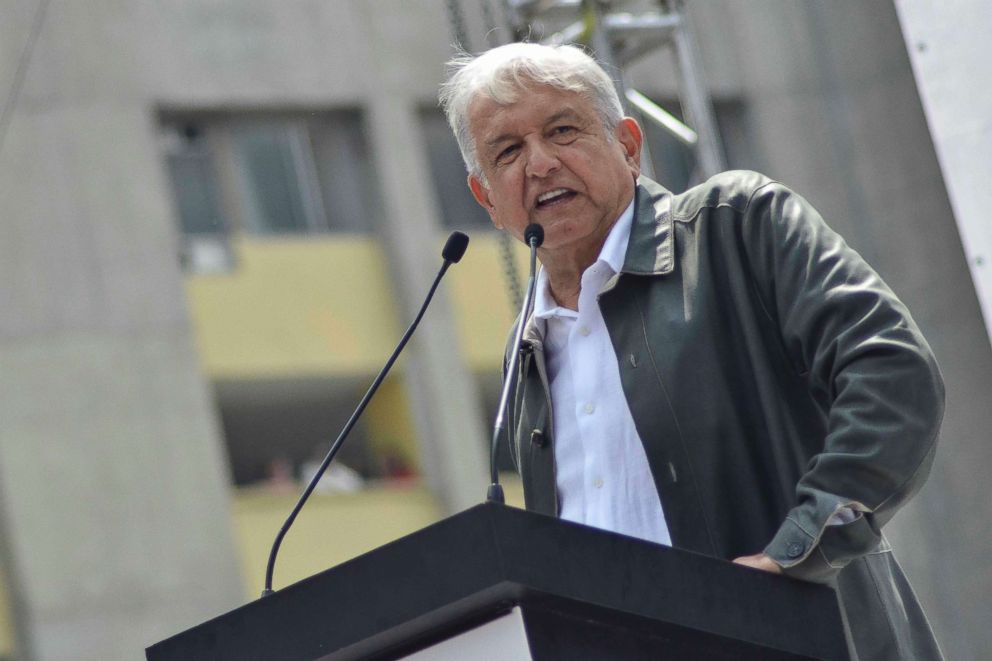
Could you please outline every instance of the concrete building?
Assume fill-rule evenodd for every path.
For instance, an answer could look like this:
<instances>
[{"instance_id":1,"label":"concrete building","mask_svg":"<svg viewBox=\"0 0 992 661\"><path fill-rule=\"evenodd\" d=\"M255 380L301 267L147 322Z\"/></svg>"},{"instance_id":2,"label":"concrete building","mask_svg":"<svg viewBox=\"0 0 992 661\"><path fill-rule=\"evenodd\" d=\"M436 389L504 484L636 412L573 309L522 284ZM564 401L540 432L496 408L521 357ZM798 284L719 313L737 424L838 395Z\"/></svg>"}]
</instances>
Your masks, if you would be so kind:
<instances>
[{"instance_id":1,"label":"concrete building","mask_svg":"<svg viewBox=\"0 0 992 661\"><path fill-rule=\"evenodd\" d=\"M469 227L474 239L464 262L453 269L405 358L341 456L336 495L319 496L286 542L275 577L281 586L484 498L485 446L505 327L512 318L494 238L462 188L463 172L433 99L453 37L442 0L129 0L8 0L0 5L0 565L0 653L23 659L135 659L148 644L256 596L270 539L295 498L296 482L336 433L426 293L448 227ZM805 194L905 299L938 354L949 388L943 447L927 489L893 522L890 535L930 613L949 659L983 659L992 655L987 626L992 575L979 520L992 514L979 471L991 462L989 389L992 355L892 3L715 0L690 4L731 167L761 169ZM628 71L637 87L662 102L676 98L670 61L659 54ZM684 158L655 135L661 181L676 189L685 183ZM487 25L477 2L464 0L471 46L482 47Z\"/></svg>"}]
</instances>

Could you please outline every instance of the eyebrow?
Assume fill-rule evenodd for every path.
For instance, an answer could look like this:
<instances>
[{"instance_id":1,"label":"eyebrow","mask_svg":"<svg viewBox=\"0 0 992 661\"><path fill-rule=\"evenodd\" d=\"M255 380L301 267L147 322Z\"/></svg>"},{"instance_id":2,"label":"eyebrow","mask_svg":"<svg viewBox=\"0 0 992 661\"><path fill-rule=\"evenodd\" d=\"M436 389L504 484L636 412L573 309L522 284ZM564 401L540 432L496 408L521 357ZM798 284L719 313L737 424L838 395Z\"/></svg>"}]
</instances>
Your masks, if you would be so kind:
<instances>
[{"instance_id":1,"label":"eyebrow","mask_svg":"<svg viewBox=\"0 0 992 661\"><path fill-rule=\"evenodd\" d=\"M545 123L546 126L557 122L563 119L570 118L579 119L582 117L571 108L567 107L553 114Z\"/></svg>"},{"instance_id":2,"label":"eyebrow","mask_svg":"<svg viewBox=\"0 0 992 661\"><path fill-rule=\"evenodd\" d=\"M544 123L545 127L566 118L580 118L580 115L570 107L566 107L550 116ZM505 133L483 143L492 148L504 142L516 139L516 134Z\"/></svg>"}]
</instances>

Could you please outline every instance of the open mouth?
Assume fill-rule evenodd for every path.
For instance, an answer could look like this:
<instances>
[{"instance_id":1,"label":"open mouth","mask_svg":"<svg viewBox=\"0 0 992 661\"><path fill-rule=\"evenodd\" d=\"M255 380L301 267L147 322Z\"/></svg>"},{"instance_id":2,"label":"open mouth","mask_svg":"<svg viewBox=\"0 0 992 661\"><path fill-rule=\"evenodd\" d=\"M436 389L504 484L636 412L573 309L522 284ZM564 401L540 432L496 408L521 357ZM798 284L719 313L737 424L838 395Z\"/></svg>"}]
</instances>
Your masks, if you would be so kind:
<instances>
[{"instance_id":1,"label":"open mouth","mask_svg":"<svg viewBox=\"0 0 992 661\"><path fill-rule=\"evenodd\" d=\"M535 205L537 209L543 209L567 202L576 196L576 192L566 188L559 188L544 193L538 196Z\"/></svg>"}]
</instances>

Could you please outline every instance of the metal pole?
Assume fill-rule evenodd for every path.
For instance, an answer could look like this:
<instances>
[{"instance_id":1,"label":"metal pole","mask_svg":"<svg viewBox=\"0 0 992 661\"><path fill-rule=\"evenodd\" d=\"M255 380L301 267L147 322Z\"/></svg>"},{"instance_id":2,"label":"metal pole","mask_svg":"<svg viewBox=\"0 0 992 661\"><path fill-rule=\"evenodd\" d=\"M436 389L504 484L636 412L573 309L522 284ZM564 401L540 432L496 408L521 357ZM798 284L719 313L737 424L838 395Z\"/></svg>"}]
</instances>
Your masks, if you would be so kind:
<instances>
[{"instance_id":1,"label":"metal pole","mask_svg":"<svg viewBox=\"0 0 992 661\"><path fill-rule=\"evenodd\" d=\"M684 114L688 124L694 128L698 137L696 148L697 162L697 170L703 179L726 169L726 163L719 137L717 125L706 87L701 58L689 18L682 0L661 0L663 8L670 12L677 13L681 18L681 24L674 34L674 44L676 51L676 60L679 71L679 81Z\"/></svg>"},{"instance_id":2,"label":"metal pole","mask_svg":"<svg viewBox=\"0 0 992 661\"><path fill-rule=\"evenodd\" d=\"M597 0L585 0L583 9L588 13L590 27L589 42L596 58L612 79L624 109L625 114L632 115L634 110L627 97L626 92L627 86L624 72L616 63L612 45L603 23L603 17ZM646 140L642 143L641 156L641 173L654 180L655 174L648 144Z\"/></svg>"}]
</instances>

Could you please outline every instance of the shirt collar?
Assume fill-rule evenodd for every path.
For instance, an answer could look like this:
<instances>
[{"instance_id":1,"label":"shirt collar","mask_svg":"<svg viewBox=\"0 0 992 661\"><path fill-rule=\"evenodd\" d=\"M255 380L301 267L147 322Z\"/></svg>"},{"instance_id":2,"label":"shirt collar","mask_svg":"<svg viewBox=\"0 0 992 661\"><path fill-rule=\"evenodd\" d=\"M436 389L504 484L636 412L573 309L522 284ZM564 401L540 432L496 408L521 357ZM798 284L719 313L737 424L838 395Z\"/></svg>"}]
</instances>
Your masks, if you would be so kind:
<instances>
[{"instance_id":1,"label":"shirt collar","mask_svg":"<svg viewBox=\"0 0 992 661\"><path fill-rule=\"evenodd\" d=\"M611 268L614 274L619 272L623 265L630 237L635 205L633 197L630 203L623 212L610 230L596 262L603 262ZM560 307L551 294L549 281L546 271L543 267L538 271L535 296L534 317L538 319L546 319L555 315L562 314L574 316L575 312Z\"/></svg>"},{"instance_id":2,"label":"shirt collar","mask_svg":"<svg viewBox=\"0 0 992 661\"><path fill-rule=\"evenodd\" d=\"M599 256L599 261L605 261L616 274L622 268L629 241L634 212L634 198L621 215L610 231Z\"/></svg>"}]
</instances>

